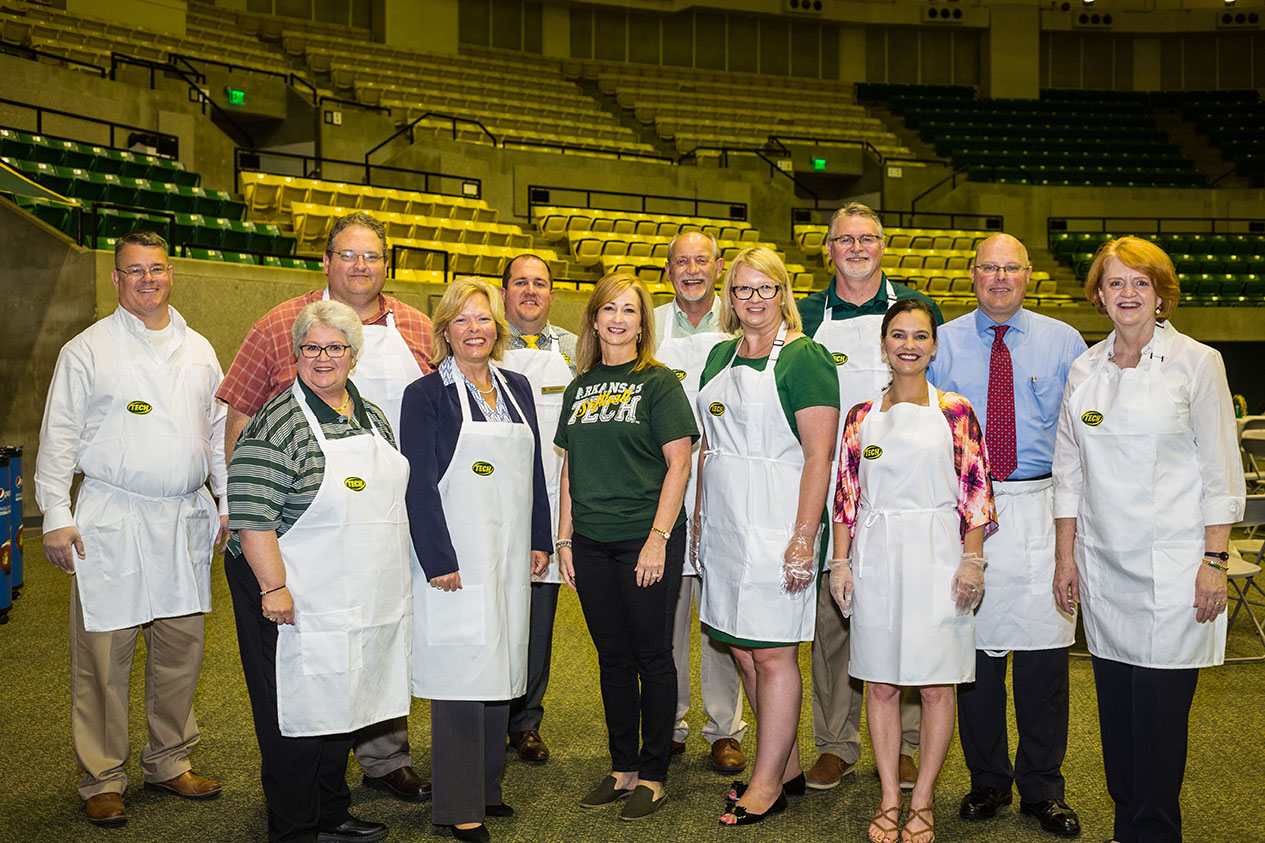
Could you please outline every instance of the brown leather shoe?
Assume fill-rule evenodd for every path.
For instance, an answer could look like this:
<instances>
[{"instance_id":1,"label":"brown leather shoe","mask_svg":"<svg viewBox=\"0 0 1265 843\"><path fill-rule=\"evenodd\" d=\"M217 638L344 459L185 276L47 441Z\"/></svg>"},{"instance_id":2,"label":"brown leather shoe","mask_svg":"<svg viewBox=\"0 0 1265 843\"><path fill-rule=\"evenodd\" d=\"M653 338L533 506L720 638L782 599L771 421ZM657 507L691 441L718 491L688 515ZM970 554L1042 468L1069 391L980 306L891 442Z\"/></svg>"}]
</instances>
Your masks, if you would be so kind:
<instances>
[{"instance_id":1,"label":"brown leather shoe","mask_svg":"<svg viewBox=\"0 0 1265 843\"><path fill-rule=\"evenodd\" d=\"M539 765L547 761L550 756L550 751L541 738L538 731L533 729L510 734L509 739L510 746L515 749L521 760L528 763Z\"/></svg>"},{"instance_id":2,"label":"brown leather shoe","mask_svg":"<svg viewBox=\"0 0 1265 843\"><path fill-rule=\"evenodd\" d=\"M724 738L715 740L711 748L711 764L716 771L729 774L741 772L746 766L745 757L737 740L730 738Z\"/></svg>"},{"instance_id":3,"label":"brown leather shoe","mask_svg":"<svg viewBox=\"0 0 1265 843\"><path fill-rule=\"evenodd\" d=\"M670 742L670 756L678 756L684 753L686 745L684 741L676 741L674 740Z\"/></svg>"},{"instance_id":4,"label":"brown leather shoe","mask_svg":"<svg viewBox=\"0 0 1265 843\"><path fill-rule=\"evenodd\" d=\"M420 778L411 766L405 765L383 776L374 777L364 774L362 782L366 787L387 792L396 798L408 802L424 802L430 800L432 795L431 783Z\"/></svg>"},{"instance_id":5,"label":"brown leather shoe","mask_svg":"<svg viewBox=\"0 0 1265 843\"><path fill-rule=\"evenodd\" d=\"M838 785L842 777L850 774L855 771L855 763L851 764L845 763L842 758L832 753L821 753L814 765L805 775L805 783L807 787L817 790L828 790Z\"/></svg>"},{"instance_id":6,"label":"brown leather shoe","mask_svg":"<svg viewBox=\"0 0 1265 843\"><path fill-rule=\"evenodd\" d=\"M219 783L194 773L190 770L172 779L162 782L144 782L144 788L148 790L173 793L184 798L195 800L207 800L217 798L221 792L221 787Z\"/></svg>"},{"instance_id":7,"label":"brown leather shoe","mask_svg":"<svg viewBox=\"0 0 1265 843\"><path fill-rule=\"evenodd\" d=\"M87 819L92 824L102 826L120 826L128 822L124 803L121 793L106 792L97 794L89 798L85 804Z\"/></svg>"},{"instance_id":8,"label":"brown leather shoe","mask_svg":"<svg viewBox=\"0 0 1265 843\"><path fill-rule=\"evenodd\" d=\"M899 783L901 788L906 790L911 789L915 786L919 772L918 767L911 755L901 754L899 761Z\"/></svg>"}]
</instances>

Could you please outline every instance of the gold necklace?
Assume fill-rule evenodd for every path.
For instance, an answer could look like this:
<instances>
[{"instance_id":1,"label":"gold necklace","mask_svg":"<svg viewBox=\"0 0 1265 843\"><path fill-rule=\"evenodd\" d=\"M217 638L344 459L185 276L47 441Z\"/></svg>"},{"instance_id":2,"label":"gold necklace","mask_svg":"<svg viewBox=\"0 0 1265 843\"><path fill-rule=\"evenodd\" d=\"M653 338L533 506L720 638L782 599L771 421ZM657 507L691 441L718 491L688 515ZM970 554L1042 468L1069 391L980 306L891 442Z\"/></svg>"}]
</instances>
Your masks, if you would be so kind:
<instances>
[{"instance_id":1,"label":"gold necklace","mask_svg":"<svg viewBox=\"0 0 1265 843\"><path fill-rule=\"evenodd\" d=\"M345 391L345 395L346 397L343 403L336 408L335 407L336 411L339 415L343 415L345 410L350 402L351 398L349 391Z\"/></svg>"}]
</instances>

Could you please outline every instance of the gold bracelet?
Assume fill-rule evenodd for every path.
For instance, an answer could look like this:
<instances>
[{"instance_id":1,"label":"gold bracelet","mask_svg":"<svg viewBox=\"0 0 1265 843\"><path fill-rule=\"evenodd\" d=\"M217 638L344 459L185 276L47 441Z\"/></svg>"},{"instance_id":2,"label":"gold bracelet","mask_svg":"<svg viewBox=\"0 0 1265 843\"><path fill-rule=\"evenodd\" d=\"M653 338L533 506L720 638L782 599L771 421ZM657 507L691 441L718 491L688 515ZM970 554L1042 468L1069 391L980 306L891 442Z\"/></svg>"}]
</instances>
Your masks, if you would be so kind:
<instances>
[{"instance_id":1,"label":"gold bracelet","mask_svg":"<svg viewBox=\"0 0 1265 843\"><path fill-rule=\"evenodd\" d=\"M1207 565L1224 573L1228 572L1228 565L1224 565L1205 556L1202 560Z\"/></svg>"}]
</instances>

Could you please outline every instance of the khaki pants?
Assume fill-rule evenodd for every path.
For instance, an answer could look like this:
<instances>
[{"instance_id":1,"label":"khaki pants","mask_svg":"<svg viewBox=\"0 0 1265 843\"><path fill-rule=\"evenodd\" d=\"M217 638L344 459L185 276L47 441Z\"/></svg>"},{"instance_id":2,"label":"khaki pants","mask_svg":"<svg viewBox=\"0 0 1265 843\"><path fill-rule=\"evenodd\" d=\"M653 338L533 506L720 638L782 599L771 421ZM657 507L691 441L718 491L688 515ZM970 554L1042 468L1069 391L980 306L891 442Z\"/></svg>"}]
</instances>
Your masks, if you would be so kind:
<instances>
[{"instance_id":1,"label":"khaki pants","mask_svg":"<svg viewBox=\"0 0 1265 843\"><path fill-rule=\"evenodd\" d=\"M700 675L702 703L707 722L702 732L709 745L719 739L730 738L741 742L748 726L743 720L741 677L727 645L713 639L700 629ZM684 742L690 730L686 718L691 702L690 638L694 614L692 606L701 594L701 579L697 576L682 576L674 617L673 636L673 657L677 674L677 705L672 741Z\"/></svg>"},{"instance_id":2,"label":"khaki pants","mask_svg":"<svg viewBox=\"0 0 1265 843\"><path fill-rule=\"evenodd\" d=\"M821 575L817 603L815 633L812 651L812 695L815 744L819 753L832 753L851 765L858 760L860 753L860 723L864 683L847 675L850 658L849 626L831 595L828 570ZM921 721L921 701L916 689L906 688L901 693L902 754L911 756L917 751Z\"/></svg>"},{"instance_id":3,"label":"khaki pants","mask_svg":"<svg viewBox=\"0 0 1265 843\"><path fill-rule=\"evenodd\" d=\"M123 793L128 782L123 768L130 752L128 728L129 681L138 630L143 634L146 649L145 700L149 740L141 754L141 768L146 782L167 781L190 769L189 755L200 737L192 706L203 653L203 614L153 620L141 626L106 632L85 632L77 584L70 588L71 727L77 760L84 773L78 789L84 801L97 794L109 792Z\"/></svg>"}]
</instances>

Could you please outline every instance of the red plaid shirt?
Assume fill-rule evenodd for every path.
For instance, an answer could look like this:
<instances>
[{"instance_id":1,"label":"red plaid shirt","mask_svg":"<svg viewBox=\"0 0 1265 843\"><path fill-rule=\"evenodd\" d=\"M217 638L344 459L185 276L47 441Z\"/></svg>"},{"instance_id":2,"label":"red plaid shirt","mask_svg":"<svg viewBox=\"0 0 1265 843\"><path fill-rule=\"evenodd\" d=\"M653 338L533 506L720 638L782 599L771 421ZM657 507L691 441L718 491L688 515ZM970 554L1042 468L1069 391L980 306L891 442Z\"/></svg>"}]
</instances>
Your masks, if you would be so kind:
<instances>
[{"instance_id":1,"label":"red plaid shirt","mask_svg":"<svg viewBox=\"0 0 1265 843\"><path fill-rule=\"evenodd\" d=\"M297 366L292 347L291 332L294 321L305 306L322 298L324 290L316 290L277 305L251 327L216 394L217 398L247 416L252 416L268 400L290 386L297 376ZM389 313L393 313L396 328L415 357L424 375L431 372L430 357L432 330L430 319L420 311L392 297L381 294L378 314L362 323L366 325L385 325Z\"/></svg>"}]
</instances>

